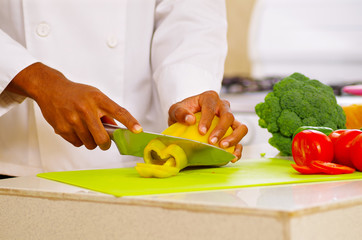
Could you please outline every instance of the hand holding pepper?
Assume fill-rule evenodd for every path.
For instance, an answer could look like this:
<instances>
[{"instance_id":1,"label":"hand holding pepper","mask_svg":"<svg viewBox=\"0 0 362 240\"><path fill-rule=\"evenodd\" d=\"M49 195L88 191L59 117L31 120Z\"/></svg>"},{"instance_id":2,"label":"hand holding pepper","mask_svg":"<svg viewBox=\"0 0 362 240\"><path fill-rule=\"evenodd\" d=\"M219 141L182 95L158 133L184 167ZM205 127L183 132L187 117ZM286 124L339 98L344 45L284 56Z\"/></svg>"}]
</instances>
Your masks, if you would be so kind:
<instances>
[{"instance_id":1,"label":"hand holding pepper","mask_svg":"<svg viewBox=\"0 0 362 240\"><path fill-rule=\"evenodd\" d=\"M220 99L219 95L214 91L207 91L198 95L190 97L172 105L169 110L169 114L168 125L178 122L188 125L195 124L196 120L194 113L201 112L201 119L198 128L201 135L205 135L210 127L212 121L215 115L221 119L218 124L211 133L209 137L209 144L216 144L220 138L221 140L219 144L221 148L227 148L231 146L235 146L234 154L236 158L231 162L235 162L241 158L242 146L239 142L247 134L248 130L246 126L235 119L230 109L230 104L227 100ZM229 127L233 128L233 133L227 137L221 139L225 134Z\"/></svg>"}]
</instances>

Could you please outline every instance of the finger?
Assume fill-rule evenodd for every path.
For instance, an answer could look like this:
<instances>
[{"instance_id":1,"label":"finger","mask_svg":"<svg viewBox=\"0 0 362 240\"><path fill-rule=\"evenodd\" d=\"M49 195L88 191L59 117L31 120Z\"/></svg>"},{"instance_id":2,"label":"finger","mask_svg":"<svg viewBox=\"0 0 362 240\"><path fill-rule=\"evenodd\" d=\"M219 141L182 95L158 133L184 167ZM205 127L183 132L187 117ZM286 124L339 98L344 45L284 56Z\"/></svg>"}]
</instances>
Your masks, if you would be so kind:
<instances>
[{"instance_id":1,"label":"finger","mask_svg":"<svg viewBox=\"0 0 362 240\"><path fill-rule=\"evenodd\" d=\"M213 118L214 120L216 109L218 99L212 98L203 98L201 102L200 101L201 109L201 116L199 124L199 133L202 135L204 135L209 131Z\"/></svg>"},{"instance_id":2,"label":"finger","mask_svg":"<svg viewBox=\"0 0 362 240\"><path fill-rule=\"evenodd\" d=\"M246 125L239 122L240 121L235 120L232 126L233 130L233 132L228 136L222 139L219 144L221 148L227 148L231 146L235 145L241 141L243 137L247 134L248 130L247 126Z\"/></svg>"},{"instance_id":3,"label":"finger","mask_svg":"<svg viewBox=\"0 0 362 240\"><path fill-rule=\"evenodd\" d=\"M210 143L215 144L219 139L223 137L231 124L234 118L233 114L231 112L230 107L230 103L225 100L221 100L217 95L213 98L217 100L217 106L213 105L216 103L209 103L210 106L212 106L212 111L213 111L217 112L220 117L218 124L213 130L210 135L209 139Z\"/></svg>"},{"instance_id":4,"label":"finger","mask_svg":"<svg viewBox=\"0 0 362 240\"><path fill-rule=\"evenodd\" d=\"M89 119L87 122L89 130L90 131L95 142L100 148L100 149L105 150L109 149L111 145L111 140L109 135L105 129L102 123L101 119L95 118L94 119L94 120Z\"/></svg>"},{"instance_id":5,"label":"finger","mask_svg":"<svg viewBox=\"0 0 362 240\"><path fill-rule=\"evenodd\" d=\"M217 93L212 91L208 91L208 92L203 93L200 98L201 114L201 118L199 124L199 130L200 134L205 135L208 131L211 125L217 109L217 107L220 101L219 97Z\"/></svg>"},{"instance_id":6,"label":"finger","mask_svg":"<svg viewBox=\"0 0 362 240\"><path fill-rule=\"evenodd\" d=\"M85 146L88 149L93 149L97 146L87 126L87 122L90 121L91 117L89 116L95 116L90 113L88 109L84 108L79 108L81 109L77 112L70 112L64 115L64 121L59 121L60 119L57 120L60 122L65 122L64 126L60 128L58 124L58 130L62 131L64 136L65 134L66 136L66 131L70 133L74 132L81 141Z\"/></svg>"},{"instance_id":7,"label":"finger","mask_svg":"<svg viewBox=\"0 0 362 240\"><path fill-rule=\"evenodd\" d=\"M222 113L218 123L211 133L209 137L209 140L211 144L216 144L225 134L229 128L230 127L231 127L234 121L234 117L232 113L230 112L224 112L226 113Z\"/></svg>"},{"instance_id":8,"label":"finger","mask_svg":"<svg viewBox=\"0 0 362 240\"><path fill-rule=\"evenodd\" d=\"M137 133L142 132L142 128L138 121L124 108L121 107L117 104L111 100L109 98L108 104L107 104L102 108L105 112L104 116L105 115L109 116L115 119L120 122L130 130L135 133Z\"/></svg>"},{"instance_id":9,"label":"finger","mask_svg":"<svg viewBox=\"0 0 362 240\"><path fill-rule=\"evenodd\" d=\"M73 146L77 147L81 147L83 144L83 143L79 138L75 132L71 132L73 133L61 135L59 134L61 137L73 145Z\"/></svg>"},{"instance_id":10,"label":"finger","mask_svg":"<svg viewBox=\"0 0 362 240\"><path fill-rule=\"evenodd\" d=\"M77 147L79 147L83 145L83 143L79 138L76 133L72 130L64 130L54 129L54 132L59 135L74 146Z\"/></svg>"},{"instance_id":11,"label":"finger","mask_svg":"<svg viewBox=\"0 0 362 240\"><path fill-rule=\"evenodd\" d=\"M215 110L208 107L203 107L201 113L201 117L199 123L198 129L200 134L203 135L205 135L208 131L209 130L213 120L215 116Z\"/></svg>"},{"instance_id":12,"label":"finger","mask_svg":"<svg viewBox=\"0 0 362 240\"><path fill-rule=\"evenodd\" d=\"M231 162L234 163L238 161L241 157L242 156L242 152L243 146L241 144L237 144L235 147L233 155L234 153L235 157Z\"/></svg>"},{"instance_id":13,"label":"finger","mask_svg":"<svg viewBox=\"0 0 362 240\"><path fill-rule=\"evenodd\" d=\"M45 118L48 122L53 128L55 133L57 134L76 147L79 147L83 145L83 143L75 132L73 127L70 127L74 124L70 124L68 123L70 122L65 120L64 116L60 116L62 117L56 118L57 121L51 118ZM76 120L77 118L73 116L71 118L72 120Z\"/></svg>"},{"instance_id":14,"label":"finger","mask_svg":"<svg viewBox=\"0 0 362 240\"><path fill-rule=\"evenodd\" d=\"M78 137L83 143L87 149L91 150L97 147L97 145L92 135L87 126L83 124L79 124L76 128L75 126L75 131Z\"/></svg>"},{"instance_id":15,"label":"finger","mask_svg":"<svg viewBox=\"0 0 362 240\"><path fill-rule=\"evenodd\" d=\"M192 111L183 106L185 105L181 103L179 103L172 105L169 111L169 113L168 124L171 125L177 122L188 125L192 125L195 124L196 120L196 119Z\"/></svg>"}]
</instances>

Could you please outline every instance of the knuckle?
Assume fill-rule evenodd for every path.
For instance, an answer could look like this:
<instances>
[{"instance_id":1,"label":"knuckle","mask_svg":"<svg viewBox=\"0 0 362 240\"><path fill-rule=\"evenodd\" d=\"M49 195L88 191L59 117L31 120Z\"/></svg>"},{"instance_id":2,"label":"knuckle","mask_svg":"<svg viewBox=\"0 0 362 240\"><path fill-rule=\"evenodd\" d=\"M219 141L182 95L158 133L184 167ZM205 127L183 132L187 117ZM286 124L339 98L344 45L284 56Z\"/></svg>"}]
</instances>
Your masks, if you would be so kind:
<instances>
[{"instance_id":1,"label":"knuckle","mask_svg":"<svg viewBox=\"0 0 362 240\"><path fill-rule=\"evenodd\" d=\"M81 116L87 115L89 112L89 108L88 104L84 103L79 103L81 104L77 104L75 108L75 111L71 112L73 113L68 114L68 119L71 120L77 121L78 119L78 115Z\"/></svg>"},{"instance_id":2,"label":"knuckle","mask_svg":"<svg viewBox=\"0 0 362 240\"><path fill-rule=\"evenodd\" d=\"M95 89L89 94L91 94L91 98L96 101L99 102L104 102L107 98L102 92L97 89Z\"/></svg>"},{"instance_id":3,"label":"knuckle","mask_svg":"<svg viewBox=\"0 0 362 240\"><path fill-rule=\"evenodd\" d=\"M66 114L65 118L68 123L73 126L74 126L78 125L79 119L78 115L73 112L72 113Z\"/></svg>"},{"instance_id":4,"label":"knuckle","mask_svg":"<svg viewBox=\"0 0 362 240\"><path fill-rule=\"evenodd\" d=\"M244 124L242 124L243 128L244 128L245 134L247 134L249 130L247 126Z\"/></svg>"},{"instance_id":5,"label":"knuckle","mask_svg":"<svg viewBox=\"0 0 362 240\"><path fill-rule=\"evenodd\" d=\"M233 123L235 120L235 119L234 115L230 112L226 112L225 114L224 112L225 117Z\"/></svg>"},{"instance_id":6,"label":"knuckle","mask_svg":"<svg viewBox=\"0 0 362 240\"><path fill-rule=\"evenodd\" d=\"M185 115L188 113L185 111L182 110L184 109L178 109L178 110L174 112L174 116L175 120L179 122L180 121L184 121L185 117Z\"/></svg>"},{"instance_id":7,"label":"knuckle","mask_svg":"<svg viewBox=\"0 0 362 240\"><path fill-rule=\"evenodd\" d=\"M226 131L225 130L221 128L217 128L217 130L215 127L214 131L214 135L219 138L219 139L223 137Z\"/></svg>"},{"instance_id":8,"label":"knuckle","mask_svg":"<svg viewBox=\"0 0 362 240\"><path fill-rule=\"evenodd\" d=\"M116 108L115 113L117 115L124 117L127 115L128 115L128 111L124 108L119 106L119 107Z\"/></svg>"},{"instance_id":9,"label":"knuckle","mask_svg":"<svg viewBox=\"0 0 362 240\"><path fill-rule=\"evenodd\" d=\"M233 126L238 127L239 127L243 124L241 122L236 119L234 119Z\"/></svg>"},{"instance_id":10,"label":"knuckle","mask_svg":"<svg viewBox=\"0 0 362 240\"><path fill-rule=\"evenodd\" d=\"M63 125L56 125L58 126L54 126L54 132L59 135L64 136L66 136L71 135L72 131L71 128L68 127Z\"/></svg>"},{"instance_id":11,"label":"knuckle","mask_svg":"<svg viewBox=\"0 0 362 240\"><path fill-rule=\"evenodd\" d=\"M119 106L118 106L115 111L115 115L118 116L121 121L126 127L130 127L130 126L135 124L138 122L133 117L126 109Z\"/></svg>"},{"instance_id":12,"label":"knuckle","mask_svg":"<svg viewBox=\"0 0 362 240\"><path fill-rule=\"evenodd\" d=\"M247 134L249 130L247 126L244 124L240 123L239 127L238 125L238 129L240 129L241 133L242 131L243 136Z\"/></svg>"},{"instance_id":13,"label":"knuckle","mask_svg":"<svg viewBox=\"0 0 362 240\"><path fill-rule=\"evenodd\" d=\"M179 107L180 103L176 103L172 105L169 109L168 114L169 116L173 116Z\"/></svg>"},{"instance_id":14,"label":"knuckle","mask_svg":"<svg viewBox=\"0 0 362 240\"><path fill-rule=\"evenodd\" d=\"M222 101L224 105L228 106L229 108L231 106L229 101L224 99Z\"/></svg>"},{"instance_id":15,"label":"knuckle","mask_svg":"<svg viewBox=\"0 0 362 240\"><path fill-rule=\"evenodd\" d=\"M132 116L125 108L120 107L116 110L116 114L120 116L121 118L125 120L126 123L130 123L134 122L134 120Z\"/></svg>"},{"instance_id":16,"label":"knuckle","mask_svg":"<svg viewBox=\"0 0 362 240\"><path fill-rule=\"evenodd\" d=\"M209 91L205 91L204 94L207 95L217 98L219 98L219 96L217 92L213 90L207 90Z\"/></svg>"}]
</instances>

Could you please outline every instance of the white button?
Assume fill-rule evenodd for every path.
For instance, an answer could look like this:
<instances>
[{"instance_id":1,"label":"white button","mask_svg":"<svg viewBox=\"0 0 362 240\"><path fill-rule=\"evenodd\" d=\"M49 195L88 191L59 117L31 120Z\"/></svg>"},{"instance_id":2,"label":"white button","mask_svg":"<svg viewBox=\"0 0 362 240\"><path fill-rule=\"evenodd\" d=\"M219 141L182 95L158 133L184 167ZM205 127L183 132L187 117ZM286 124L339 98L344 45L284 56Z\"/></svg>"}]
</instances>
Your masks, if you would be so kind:
<instances>
[{"instance_id":1,"label":"white button","mask_svg":"<svg viewBox=\"0 0 362 240\"><path fill-rule=\"evenodd\" d=\"M107 39L107 45L111 48L115 48L118 44L118 40L116 36L113 35L111 36Z\"/></svg>"},{"instance_id":2,"label":"white button","mask_svg":"<svg viewBox=\"0 0 362 240\"><path fill-rule=\"evenodd\" d=\"M42 22L44 23L41 23L37 26L36 31L39 36L44 37L48 36L50 32L50 26L46 23Z\"/></svg>"}]
</instances>

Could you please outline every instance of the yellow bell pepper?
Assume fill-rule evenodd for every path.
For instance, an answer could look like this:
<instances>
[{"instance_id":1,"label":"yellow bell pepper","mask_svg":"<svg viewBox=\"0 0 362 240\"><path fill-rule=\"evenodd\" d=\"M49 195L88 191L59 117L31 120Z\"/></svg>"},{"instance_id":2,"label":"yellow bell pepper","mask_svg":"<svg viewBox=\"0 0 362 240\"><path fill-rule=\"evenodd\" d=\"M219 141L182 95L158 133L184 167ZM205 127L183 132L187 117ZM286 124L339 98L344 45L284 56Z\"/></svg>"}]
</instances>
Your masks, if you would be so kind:
<instances>
[{"instance_id":1,"label":"yellow bell pepper","mask_svg":"<svg viewBox=\"0 0 362 240\"><path fill-rule=\"evenodd\" d=\"M201 135L199 132L198 127L201 116L201 112L199 112L194 114L196 118L196 124L190 126L179 123L178 122L170 126L161 133L163 134L171 136L172 136L185 138L205 143L208 143L208 139L212 131L217 125L219 121L219 117L215 116L210 127L208 131L205 135ZM224 137L229 136L233 131L231 127L229 127L229 128L225 134ZM234 152L234 146L233 146L226 149L225 150L232 153ZM216 146L218 146L219 142L217 142Z\"/></svg>"},{"instance_id":2,"label":"yellow bell pepper","mask_svg":"<svg viewBox=\"0 0 362 240\"><path fill-rule=\"evenodd\" d=\"M174 144L167 146L158 139L152 139L144 149L144 159L145 163L141 163L137 164L136 169L141 176L146 177L156 177L160 178L169 177L177 174L179 171L187 166L187 157L184 151L178 145Z\"/></svg>"},{"instance_id":3,"label":"yellow bell pepper","mask_svg":"<svg viewBox=\"0 0 362 240\"><path fill-rule=\"evenodd\" d=\"M138 173L143 177L151 177L164 178L176 175L179 171L180 169L173 167L162 165L157 165L142 163L137 163L136 167L135 167Z\"/></svg>"},{"instance_id":4,"label":"yellow bell pepper","mask_svg":"<svg viewBox=\"0 0 362 240\"><path fill-rule=\"evenodd\" d=\"M187 157L182 148L175 144L167 146L158 139L154 139L144 148L144 159L145 163L141 163L137 164L136 169L142 177L154 177L163 178L173 176L177 174L182 169L193 164L188 162ZM186 138L204 143L208 143L208 139L212 131L216 126L218 124L219 118L215 115L209 130L205 135L201 135L198 130L199 121L201 117L201 112L195 114L196 119L196 123L190 126L179 123L175 123L163 131L162 134L178 137ZM224 137L225 137L231 134L233 130L230 127ZM234 146L227 149L225 149L233 154Z\"/></svg>"}]
</instances>

